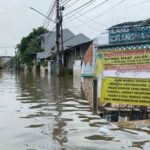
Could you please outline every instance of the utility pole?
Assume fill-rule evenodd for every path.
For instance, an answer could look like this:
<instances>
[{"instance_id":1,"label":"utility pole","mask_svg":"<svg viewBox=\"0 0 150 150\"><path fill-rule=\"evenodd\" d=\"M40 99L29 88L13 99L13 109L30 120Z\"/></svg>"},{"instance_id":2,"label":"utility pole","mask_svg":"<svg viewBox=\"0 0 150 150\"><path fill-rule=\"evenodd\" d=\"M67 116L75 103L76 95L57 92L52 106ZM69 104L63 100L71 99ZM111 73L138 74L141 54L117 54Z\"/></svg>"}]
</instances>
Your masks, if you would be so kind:
<instances>
[{"instance_id":1,"label":"utility pole","mask_svg":"<svg viewBox=\"0 0 150 150\"><path fill-rule=\"evenodd\" d=\"M64 56L63 50L64 52L63 43L63 30L62 26L63 18L63 13L62 13L64 9L64 7L62 6L60 6L60 0L55 0L56 4L56 21L55 21L48 17L43 14L37 10L31 7L29 7L29 8L43 16L56 24L56 68L57 66L56 71L57 75L59 75L63 72L64 66L64 59L63 54Z\"/></svg>"},{"instance_id":2,"label":"utility pole","mask_svg":"<svg viewBox=\"0 0 150 150\"><path fill-rule=\"evenodd\" d=\"M62 74L64 70L64 50L63 37L63 23L62 25L63 19L63 10L65 9L64 6L60 6L60 28L61 32L60 30L61 34L61 52L62 64L62 68L61 66L62 70Z\"/></svg>"},{"instance_id":3,"label":"utility pole","mask_svg":"<svg viewBox=\"0 0 150 150\"><path fill-rule=\"evenodd\" d=\"M62 13L64 9L64 7L62 6L60 6L60 4L59 0L56 0L56 45L57 55L56 59L57 63L57 75L59 75L63 73L64 65L64 54L63 39L63 30L62 26L63 18L63 13Z\"/></svg>"},{"instance_id":4,"label":"utility pole","mask_svg":"<svg viewBox=\"0 0 150 150\"><path fill-rule=\"evenodd\" d=\"M59 0L56 0L56 49L57 53L56 58L57 67L56 72L57 70L57 75L60 75L60 5Z\"/></svg>"}]
</instances>

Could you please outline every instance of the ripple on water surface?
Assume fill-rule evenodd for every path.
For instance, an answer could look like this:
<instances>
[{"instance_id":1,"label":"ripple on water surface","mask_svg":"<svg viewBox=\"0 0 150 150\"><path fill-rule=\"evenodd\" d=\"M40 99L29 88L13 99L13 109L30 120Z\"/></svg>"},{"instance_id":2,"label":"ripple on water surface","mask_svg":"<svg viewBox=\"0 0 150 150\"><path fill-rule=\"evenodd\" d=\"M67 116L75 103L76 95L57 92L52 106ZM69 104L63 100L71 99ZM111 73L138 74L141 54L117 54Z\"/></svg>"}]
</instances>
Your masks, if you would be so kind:
<instances>
[{"instance_id":1,"label":"ripple on water surface","mask_svg":"<svg viewBox=\"0 0 150 150\"><path fill-rule=\"evenodd\" d=\"M128 150L136 150L142 149L149 150L150 140L150 136L149 131L122 129L113 126L105 120L101 119L91 111L88 103L85 99L83 94L81 90L81 85L80 80L74 79L74 80L70 77L59 78L53 77L49 78L48 76L42 77L38 75L35 76L31 74L22 74L6 73L2 72L0 75L0 130L0 149L5 150L63 150L74 150L78 149L87 150L112 150L112 148L115 150L127 149ZM103 133L99 130L105 127L107 127L108 133Z\"/></svg>"}]
</instances>

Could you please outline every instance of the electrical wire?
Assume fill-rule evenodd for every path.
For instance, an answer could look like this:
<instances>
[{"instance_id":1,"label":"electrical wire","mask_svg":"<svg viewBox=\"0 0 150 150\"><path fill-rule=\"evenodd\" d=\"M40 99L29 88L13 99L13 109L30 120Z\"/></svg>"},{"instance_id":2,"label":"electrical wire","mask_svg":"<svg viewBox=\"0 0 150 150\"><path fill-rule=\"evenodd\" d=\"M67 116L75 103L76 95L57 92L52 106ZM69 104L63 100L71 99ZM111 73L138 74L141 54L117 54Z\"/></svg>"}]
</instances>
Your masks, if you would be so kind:
<instances>
[{"instance_id":1,"label":"electrical wire","mask_svg":"<svg viewBox=\"0 0 150 150\"><path fill-rule=\"evenodd\" d=\"M45 24L44 22L43 27L45 27L47 29L51 22L48 18L52 18L53 20L53 16L55 12L55 8L56 2L53 0L50 7L49 8L47 16L47 18L45 18ZM54 18L54 20L55 20L55 19Z\"/></svg>"},{"instance_id":2,"label":"electrical wire","mask_svg":"<svg viewBox=\"0 0 150 150\"><path fill-rule=\"evenodd\" d=\"M66 10L71 7L75 5L73 4L75 4L81 0L76 0L71 3L69 4L71 5L66 5L65 7L65 11Z\"/></svg>"},{"instance_id":3,"label":"electrical wire","mask_svg":"<svg viewBox=\"0 0 150 150\"><path fill-rule=\"evenodd\" d=\"M108 2L110 0L104 0L104 1L95 6L90 9L89 9L85 12L74 18L82 17L81 16L85 15L85 14L90 12L102 5ZM66 20L71 18L74 16L72 16L67 18L66 19ZM77 11L74 15L78 14L80 11L78 13ZM70 20L68 21L70 22L72 20L74 20L72 19Z\"/></svg>"},{"instance_id":4,"label":"electrical wire","mask_svg":"<svg viewBox=\"0 0 150 150\"><path fill-rule=\"evenodd\" d=\"M64 6L66 5L73 0L67 0L63 2L60 4Z\"/></svg>"},{"instance_id":5,"label":"electrical wire","mask_svg":"<svg viewBox=\"0 0 150 150\"><path fill-rule=\"evenodd\" d=\"M96 29L96 28L89 25L86 25L84 24L86 28L88 28L94 31L99 32L99 29ZM68 28L71 28L82 27L79 25L77 26L71 26ZM83 21L82 20L78 18L79 21ZM83 25L83 24L82 23L82 25Z\"/></svg>"},{"instance_id":6,"label":"electrical wire","mask_svg":"<svg viewBox=\"0 0 150 150\"><path fill-rule=\"evenodd\" d=\"M145 1L138 3L135 4L130 6L126 7L126 9L134 8L135 7L140 6L146 3L149 3L150 1L150 0L145 0ZM104 14L106 15L109 15L116 12L120 11L120 9L117 10L113 11L112 11L108 13Z\"/></svg>"},{"instance_id":7,"label":"electrical wire","mask_svg":"<svg viewBox=\"0 0 150 150\"><path fill-rule=\"evenodd\" d=\"M48 20L46 25L45 26L47 30L50 25L52 26L53 23L49 20L49 22ZM55 13L55 9L52 14L49 18L52 18L54 21L56 18Z\"/></svg>"},{"instance_id":8,"label":"electrical wire","mask_svg":"<svg viewBox=\"0 0 150 150\"><path fill-rule=\"evenodd\" d=\"M52 0L51 4L50 5L46 14L46 16L49 16L49 14L51 10L52 6L54 2L54 0ZM44 18L43 23L42 27L43 25L43 28L46 23L47 19L48 18Z\"/></svg>"},{"instance_id":9,"label":"electrical wire","mask_svg":"<svg viewBox=\"0 0 150 150\"><path fill-rule=\"evenodd\" d=\"M120 2L109 9L99 16L105 15L103 14L108 15L106 14L105 13L114 8L118 6L124 2L126 0L124 0L120 1ZM126 8L131 8L144 4L148 2L150 2L149 0L146 0L146 1L139 3L138 3L134 5L132 5ZM81 26L86 24L87 25L89 23L85 23L78 25ZM98 17L97 15L94 19L90 19L94 21L96 18L97 17ZM139 27L145 26L147 25L139 25ZM116 29L120 29L118 26ZM76 25L76 27L77 27L77 26ZM134 28L134 27L133 26L133 28Z\"/></svg>"},{"instance_id":10,"label":"electrical wire","mask_svg":"<svg viewBox=\"0 0 150 150\"><path fill-rule=\"evenodd\" d=\"M120 2L116 4L112 7L108 9L102 13L93 18L87 23L86 24L92 23L90 22L93 21L97 19L99 17L103 16L104 15L109 11L115 8L116 7L117 7L122 4L125 0L121 0ZM73 20L78 18L82 16L83 15L79 16L78 16L74 18L69 20L70 21L65 22L65 24L68 23ZM83 24L85 24L84 22ZM87 10L87 12L88 12L88 11Z\"/></svg>"},{"instance_id":11,"label":"electrical wire","mask_svg":"<svg viewBox=\"0 0 150 150\"><path fill-rule=\"evenodd\" d=\"M93 18L93 20L94 20L104 15L111 10L117 7L126 1L127 0L121 0L120 2L108 9L102 13Z\"/></svg>"},{"instance_id":12,"label":"electrical wire","mask_svg":"<svg viewBox=\"0 0 150 150\"><path fill-rule=\"evenodd\" d=\"M75 9L70 12L68 12L68 13L64 15L64 17L70 15L74 12L84 7L89 4L90 4L95 1L97 0L91 0L87 2Z\"/></svg>"},{"instance_id":13,"label":"electrical wire","mask_svg":"<svg viewBox=\"0 0 150 150\"><path fill-rule=\"evenodd\" d=\"M91 29L91 28L92 27L87 24L95 22L95 19L97 16L93 19L93 18L88 19L92 21L88 21L88 23L83 23L78 26L79 27L81 27L81 25L85 25L85 27L87 27ZM109 9L104 12L103 14L118 6L124 2L126 0L121 0L121 1ZM75 17L78 19L79 19L79 17ZM73 27L72 25L71 29ZM95 29L96 28L92 29L95 30ZM104 2L105 2L105 1L104 0ZM107 2L107 1L106 0L106 2ZM92 9L91 8L91 10L92 10ZM87 10L87 12L88 12L88 11ZM81 20L80 19L80 21L81 21ZM76 27L77 27L77 26L76 25Z\"/></svg>"},{"instance_id":14,"label":"electrical wire","mask_svg":"<svg viewBox=\"0 0 150 150\"><path fill-rule=\"evenodd\" d=\"M71 26L68 27L68 25L67 26L68 28L70 27L81 27L81 26L86 26L87 25L87 21L89 22L89 20L92 20L90 23L95 23L96 25L104 26L107 27L107 25L106 24L100 23L98 21L95 21L95 20L93 21L91 18L88 17L86 17L87 19L86 19L86 22L83 23L84 20L80 18L80 22L83 22L79 24L72 26L72 23ZM79 19L78 17L77 19ZM83 16L82 16L83 17ZM85 16L84 17L85 17ZM85 19L85 18L84 19Z\"/></svg>"}]
</instances>

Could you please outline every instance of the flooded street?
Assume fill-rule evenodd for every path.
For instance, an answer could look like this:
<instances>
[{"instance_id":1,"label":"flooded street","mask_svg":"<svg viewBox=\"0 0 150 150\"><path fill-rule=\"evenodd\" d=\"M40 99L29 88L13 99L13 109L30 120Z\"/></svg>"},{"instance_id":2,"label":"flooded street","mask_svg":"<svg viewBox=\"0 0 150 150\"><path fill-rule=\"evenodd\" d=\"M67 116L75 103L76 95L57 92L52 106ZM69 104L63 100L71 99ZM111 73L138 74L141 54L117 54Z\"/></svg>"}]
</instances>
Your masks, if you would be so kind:
<instances>
[{"instance_id":1,"label":"flooded street","mask_svg":"<svg viewBox=\"0 0 150 150\"><path fill-rule=\"evenodd\" d=\"M92 112L87 101L84 97L81 89L81 85L78 80L74 80L70 77L62 78L51 77L45 76L46 77L35 76L31 74L18 74L5 72L1 72L0 75L0 150L114 150L119 150L123 149L132 150L141 150L139 149L149 150L150 144L150 130L140 130L120 129L116 127L110 129L108 134L102 133L100 131L100 127L101 127L108 123Z\"/></svg>"}]
</instances>

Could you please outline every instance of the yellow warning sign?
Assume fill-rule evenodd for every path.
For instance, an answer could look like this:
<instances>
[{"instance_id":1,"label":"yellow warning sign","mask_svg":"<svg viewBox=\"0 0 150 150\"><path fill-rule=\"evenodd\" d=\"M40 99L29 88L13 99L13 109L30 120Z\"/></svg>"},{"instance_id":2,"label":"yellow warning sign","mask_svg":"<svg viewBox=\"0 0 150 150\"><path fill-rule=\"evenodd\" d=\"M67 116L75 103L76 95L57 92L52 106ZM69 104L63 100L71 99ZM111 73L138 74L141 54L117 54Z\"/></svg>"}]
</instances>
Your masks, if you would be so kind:
<instances>
[{"instance_id":1,"label":"yellow warning sign","mask_svg":"<svg viewBox=\"0 0 150 150\"><path fill-rule=\"evenodd\" d=\"M127 50L113 51L115 50L109 51L103 51L99 50L96 55L96 73L97 77L103 70L115 70L118 72L130 72L136 71L140 72L145 71L150 71L150 50L132 50L132 51Z\"/></svg>"},{"instance_id":2,"label":"yellow warning sign","mask_svg":"<svg viewBox=\"0 0 150 150\"><path fill-rule=\"evenodd\" d=\"M102 80L101 96L100 101L100 102L107 103L127 104L134 105L150 106L150 79L143 79L125 78L115 78L107 77Z\"/></svg>"}]
</instances>

